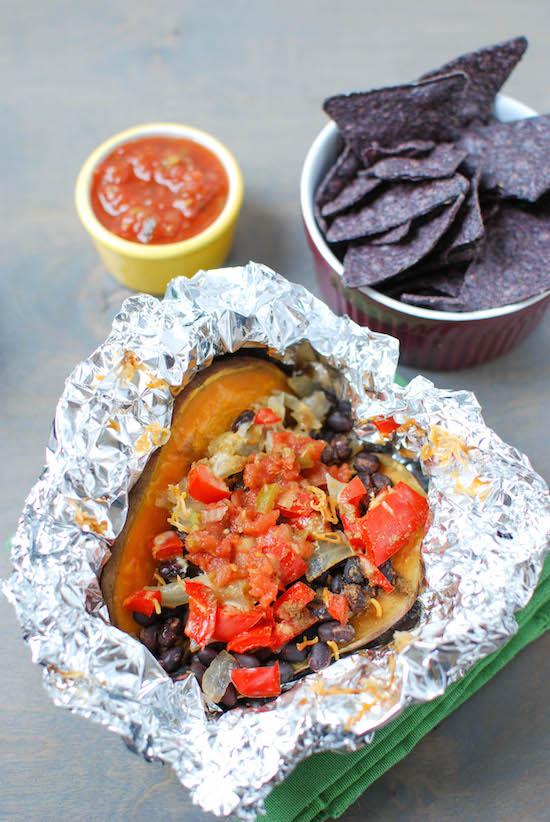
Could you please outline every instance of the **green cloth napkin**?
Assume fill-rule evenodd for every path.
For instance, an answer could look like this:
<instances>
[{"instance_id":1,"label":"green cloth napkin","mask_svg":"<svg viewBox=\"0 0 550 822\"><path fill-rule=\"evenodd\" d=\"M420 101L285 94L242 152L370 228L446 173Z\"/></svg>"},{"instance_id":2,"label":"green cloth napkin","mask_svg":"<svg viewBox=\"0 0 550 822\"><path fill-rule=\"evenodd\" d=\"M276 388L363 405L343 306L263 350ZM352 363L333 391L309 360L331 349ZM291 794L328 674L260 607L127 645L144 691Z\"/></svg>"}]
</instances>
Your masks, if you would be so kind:
<instances>
[{"instance_id":1,"label":"green cloth napkin","mask_svg":"<svg viewBox=\"0 0 550 822\"><path fill-rule=\"evenodd\" d=\"M266 801L267 814L259 818L259 822L316 822L340 816L370 785L409 753L423 737L485 684L521 650L550 628L550 555L546 560L538 586L530 601L517 617L519 630L502 648L476 664L462 679L451 686L444 695L431 702L410 708L386 727L376 732L373 743L358 751L346 754L321 753L301 762L289 776L271 792Z\"/></svg>"}]
</instances>

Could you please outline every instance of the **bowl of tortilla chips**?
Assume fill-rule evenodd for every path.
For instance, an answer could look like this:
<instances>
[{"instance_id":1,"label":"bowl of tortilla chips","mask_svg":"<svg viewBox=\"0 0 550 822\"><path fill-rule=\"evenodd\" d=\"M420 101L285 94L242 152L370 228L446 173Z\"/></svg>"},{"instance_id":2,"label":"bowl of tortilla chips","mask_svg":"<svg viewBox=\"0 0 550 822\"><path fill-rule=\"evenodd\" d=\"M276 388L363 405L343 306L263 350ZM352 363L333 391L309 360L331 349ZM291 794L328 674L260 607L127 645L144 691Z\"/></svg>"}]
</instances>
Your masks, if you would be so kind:
<instances>
[{"instance_id":1,"label":"bowl of tortilla chips","mask_svg":"<svg viewBox=\"0 0 550 822\"><path fill-rule=\"evenodd\" d=\"M306 157L301 175L301 206L306 236L313 256L320 290L333 310L350 315L356 322L400 338L402 363L425 369L451 370L480 364L512 350L542 319L550 301L550 115L537 116L528 106L498 92L528 46L525 38L519 37L460 57L410 83L377 90L334 96L325 100L324 108L331 119L314 141Z\"/></svg>"}]
</instances>

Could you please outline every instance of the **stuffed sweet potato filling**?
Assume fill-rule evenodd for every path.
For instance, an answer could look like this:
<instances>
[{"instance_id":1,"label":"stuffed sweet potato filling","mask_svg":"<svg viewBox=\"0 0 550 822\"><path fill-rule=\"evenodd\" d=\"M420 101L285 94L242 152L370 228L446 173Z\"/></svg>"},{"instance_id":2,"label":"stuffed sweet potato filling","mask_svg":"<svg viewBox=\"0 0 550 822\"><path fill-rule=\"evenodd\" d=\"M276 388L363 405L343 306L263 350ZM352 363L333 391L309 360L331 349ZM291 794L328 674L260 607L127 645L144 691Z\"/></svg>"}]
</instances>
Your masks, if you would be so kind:
<instances>
[{"instance_id":1,"label":"stuffed sweet potato filling","mask_svg":"<svg viewBox=\"0 0 550 822\"><path fill-rule=\"evenodd\" d=\"M402 465L361 445L355 437L350 405L313 382L290 377L288 390L275 390L239 414L228 430L210 441L203 457L193 461L183 480L167 485L165 497L157 502L169 511L166 527L147 541L155 569L148 584L124 598L123 606L139 626L139 637L168 673L179 679L193 672L209 701L228 708L240 700L276 697L284 685L306 670L319 671L342 653L364 646L395 626L413 607L421 582L420 544L428 519L428 504L421 488ZM378 422L383 435L390 438L395 427L391 420Z\"/></svg>"}]
</instances>

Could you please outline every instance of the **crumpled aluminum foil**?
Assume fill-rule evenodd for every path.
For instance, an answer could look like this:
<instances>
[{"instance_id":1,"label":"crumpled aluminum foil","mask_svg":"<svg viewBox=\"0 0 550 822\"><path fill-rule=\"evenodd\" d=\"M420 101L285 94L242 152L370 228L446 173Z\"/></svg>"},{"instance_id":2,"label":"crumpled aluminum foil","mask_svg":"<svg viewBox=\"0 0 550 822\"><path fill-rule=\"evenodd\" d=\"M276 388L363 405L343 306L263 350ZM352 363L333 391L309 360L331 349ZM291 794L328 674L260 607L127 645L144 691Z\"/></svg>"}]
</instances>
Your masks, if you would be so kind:
<instances>
[{"instance_id":1,"label":"crumpled aluminum foil","mask_svg":"<svg viewBox=\"0 0 550 822\"><path fill-rule=\"evenodd\" d=\"M252 263L243 268L228 268L173 280L163 301L142 294L126 299L106 341L71 373L58 405L45 470L27 498L13 545L14 574L2 586L16 610L35 662L44 666L44 686L56 704L101 723L123 736L138 753L170 763L196 803L208 811L251 819L262 810L264 797L304 756L327 749L353 749L371 742L374 732L412 702L428 701L439 695L478 660L496 649L516 631L515 611L527 603L537 582L550 532L549 490L524 456L504 442L485 425L473 394L438 389L420 376L403 389L392 383L398 356L398 342L337 316L299 285L292 284L265 267ZM310 675L262 710L236 708L218 717L207 713L194 677L174 684L142 644L111 626L97 580L111 540L120 532L126 516L128 492L171 419L172 397L169 388L188 380L216 356L248 346L266 346L271 355L291 363L308 342L316 356L341 373L358 419L391 413L401 422L412 419L401 442L420 461L428 478L433 523L423 545L427 582L422 623L410 633L398 635L395 645L342 659L320 673ZM372 437L372 428L363 427L364 438Z\"/></svg>"}]
</instances>

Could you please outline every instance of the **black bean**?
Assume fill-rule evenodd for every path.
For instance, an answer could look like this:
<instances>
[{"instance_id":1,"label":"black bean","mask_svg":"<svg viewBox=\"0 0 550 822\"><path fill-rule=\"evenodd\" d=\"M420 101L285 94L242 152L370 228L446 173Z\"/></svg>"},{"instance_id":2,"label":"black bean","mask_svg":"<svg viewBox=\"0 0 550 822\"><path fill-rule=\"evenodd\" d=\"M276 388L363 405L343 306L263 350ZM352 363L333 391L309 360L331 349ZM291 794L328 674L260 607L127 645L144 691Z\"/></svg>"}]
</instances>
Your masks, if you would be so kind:
<instances>
[{"instance_id":1,"label":"black bean","mask_svg":"<svg viewBox=\"0 0 550 822\"><path fill-rule=\"evenodd\" d=\"M333 448L330 444L327 444L321 454L321 460L324 464L329 465L335 464L337 458Z\"/></svg>"},{"instance_id":2,"label":"black bean","mask_svg":"<svg viewBox=\"0 0 550 822\"><path fill-rule=\"evenodd\" d=\"M321 622L323 622L332 619L330 615L324 602L314 600L309 606L310 612Z\"/></svg>"},{"instance_id":3,"label":"black bean","mask_svg":"<svg viewBox=\"0 0 550 822\"><path fill-rule=\"evenodd\" d=\"M291 664L287 662L279 662L280 682L285 683L293 679L294 675L294 670Z\"/></svg>"},{"instance_id":4,"label":"black bean","mask_svg":"<svg viewBox=\"0 0 550 822\"><path fill-rule=\"evenodd\" d=\"M350 583L345 583L342 588L342 592L348 603L351 612L354 616L360 613L366 608L366 598L364 590L360 584Z\"/></svg>"},{"instance_id":5,"label":"black bean","mask_svg":"<svg viewBox=\"0 0 550 822\"><path fill-rule=\"evenodd\" d=\"M362 451L356 455L353 463L354 467L358 473L372 474L380 469L380 462L376 455L367 451Z\"/></svg>"},{"instance_id":6,"label":"black bean","mask_svg":"<svg viewBox=\"0 0 550 822\"><path fill-rule=\"evenodd\" d=\"M345 562L343 574L344 580L345 582L359 584L363 585L365 581L365 577L363 573L359 559L356 557L352 557Z\"/></svg>"},{"instance_id":7,"label":"black bean","mask_svg":"<svg viewBox=\"0 0 550 822\"><path fill-rule=\"evenodd\" d=\"M337 573L332 576L330 584L330 591L333 593L338 594L342 592L343 579L342 574Z\"/></svg>"},{"instance_id":8,"label":"black bean","mask_svg":"<svg viewBox=\"0 0 550 822\"><path fill-rule=\"evenodd\" d=\"M361 518L368 512L370 502L369 498L366 494L364 497L359 500L358 507L358 513Z\"/></svg>"},{"instance_id":9,"label":"black bean","mask_svg":"<svg viewBox=\"0 0 550 822\"><path fill-rule=\"evenodd\" d=\"M139 637L141 642L154 654L158 647L158 625L152 625L150 626L144 627L140 630Z\"/></svg>"},{"instance_id":10,"label":"black bean","mask_svg":"<svg viewBox=\"0 0 550 822\"><path fill-rule=\"evenodd\" d=\"M243 477L243 473L242 471L235 474L231 475L226 478L226 483L230 491L246 488Z\"/></svg>"},{"instance_id":11,"label":"black bean","mask_svg":"<svg viewBox=\"0 0 550 822\"><path fill-rule=\"evenodd\" d=\"M389 477L381 473L376 472L372 474L372 481L376 494L386 488L391 488L393 485L393 483Z\"/></svg>"},{"instance_id":12,"label":"black bean","mask_svg":"<svg viewBox=\"0 0 550 822\"><path fill-rule=\"evenodd\" d=\"M338 462L345 462L351 457L352 453L351 446L347 438L344 434L338 434L332 441L330 446L334 452Z\"/></svg>"},{"instance_id":13,"label":"black bean","mask_svg":"<svg viewBox=\"0 0 550 822\"><path fill-rule=\"evenodd\" d=\"M197 661L206 666L210 665L218 654L218 651L208 647L206 647L194 655L193 659Z\"/></svg>"},{"instance_id":14,"label":"black bean","mask_svg":"<svg viewBox=\"0 0 550 822\"><path fill-rule=\"evenodd\" d=\"M305 661L308 653L306 649L299 650L295 642L288 642L280 651L280 657L287 662L296 663Z\"/></svg>"},{"instance_id":15,"label":"black bean","mask_svg":"<svg viewBox=\"0 0 550 822\"><path fill-rule=\"evenodd\" d=\"M388 580L393 585L397 577L392 565L391 560L388 560L382 564L379 568L381 572Z\"/></svg>"},{"instance_id":16,"label":"black bean","mask_svg":"<svg viewBox=\"0 0 550 822\"><path fill-rule=\"evenodd\" d=\"M233 655L239 667L244 668L252 668L259 667L259 661L257 657L251 654L240 654L234 653Z\"/></svg>"},{"instance_id":17,"label":"black bean","mask_svg":"<svg viewBox=\"0 0 550 822\"><path fill-rule=\"evenodd\" d=\"M189 667L190 670L198 681L199 685L201 685L203 676L206 670L206 666L197 660L193 661Z\"/></svg>"},{"instance_id":18,"label":"black bean","mask_svg":"<svg viewBox=\"0 0 550 822\"><path fill-rule=\"evenodd\" d=\"M183 655L183 649L180 647L173 647L163 651L159 659L159 662L166 672L171 673L177 670L181 663Z\"/></svg>"},{"instance_id":19,"label":"black bean","mask_svg":"<svg viewBox=\"0 0 550 822\"><path fill-rule=\"evenodd\" d=\"M340 644L349 643L355 636L355 630L352 625L348 623L343 625L337 621L333 621L319 626L318 633L320 639L324 642L329 641L334 641Z\"/></svg>"},{"instance_id":20,"label":"black bean","mask_svg":"<svg viewBox=\"0 0 550 822\"><path fill-rule=\"evenodd\" d=\"M238 695L234 685L230 683L227 688L221 700L221 704L226 708L230 708L234 707L237 701Z\"/></svg>"},{"instance_id":21,"label":"black bean","mask_svg":"<svg viewBox=\"0 0 550 822\"><path fill-rule=\"evenodd\" d=\"M309 437L316 440L323 439L323 431L320 429L314 429L309 432Z\"/></svg>"},{"instance_id":22,"label":"black bean","mask_svg":"<svg viewBox=\"0 0 550 822\"><path fill-rule=\"evenodd\" d=\"M186 578L193 578L203 573L203 571L197 566L189 562L187 567L186 574Z\"/></svg>"},{"instance_id":23,"label":"black bean","mask_svg":"<svg viewBox=\"0 0 550 822\"><path fill-rule=\"evenodd\" d=\"M314 671L319 671L327 667L331 663L332 655L328 645L324 642L319 642L313 646L308 656L308 663L310 668Z\"/></svg>"},{"instance_id":24,"label":"black bean","mask_svg":"<svg viewBox=\"0 0 550 822\"><path fill-rule=\"evenodd\" d=\"M346 400L340 400L338 403L338 410L342 413L347 416L351 416L352 407L350 401Z\"/></svg>"},{"instance_id":25,"label":"black bean","mask_svg":"<svg viewBox=\"0 0 550 822\"><path fill-rule=\"evenodd\" d=\"M334 411L327 417L327 426L334 431L339 432L347 432L351 430L354 425L350 416L344 414L339 411Z\"/></svg>"},{"instance_id":26,"label":"black bean","mask_svg":"<svg viewBox=\"0 0 550 822\"><path fill-rule=\"evenodd\" d=\"M264 663L270 660L274 657L273 652L266 648L257 649L254 654L259 661L259 662Z\"/></svg>"},{"instance_id":27,"label":"black bean","mask_svg":"<svg viewBox=\"0 0 550 822\"><path fill-rule=\"evenodd\" d=\"M159 617L154 610L153 613L149 617L139 612L133 612L132 615L137 624L143 627L148 627L159 621Z\"/></svg>"},{"instance_id":28,"label":"black bean","mask_svg":"<svg viewBox=\"0 0 550 822\"><path fill-rule=\"evenodd\" d=\"M164 648L172 647L181 637L183 633L183 628L182 621L177 617L171 617L161 625L158 635L158 641L160 646Z\"/></svg>"},{"instance_id":29,"label":"black bean","mask_svg":"<svg viewBox=\"0 0 550 822\"><path fill-rule=\"evenodd\" d=\"M234 421L232 425L232 431L236 432L241 424L246 423L252 422L255 415L253 411L248 409L242 412Z\"/></svg>"},{"instance_id":30,"label":"black bean","mask_svg":"<svg viewBox=\"0 0 550 822\"><path fill-rule=\"evenodd\" d=\"M176 579L177 575L182 575L183 571L176 558L171 560L168 560L161 563L158 568L158 572L165 582L170 582Z\"/></svg>"}]
</instances>

